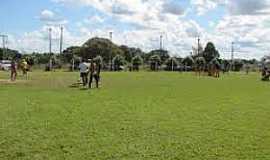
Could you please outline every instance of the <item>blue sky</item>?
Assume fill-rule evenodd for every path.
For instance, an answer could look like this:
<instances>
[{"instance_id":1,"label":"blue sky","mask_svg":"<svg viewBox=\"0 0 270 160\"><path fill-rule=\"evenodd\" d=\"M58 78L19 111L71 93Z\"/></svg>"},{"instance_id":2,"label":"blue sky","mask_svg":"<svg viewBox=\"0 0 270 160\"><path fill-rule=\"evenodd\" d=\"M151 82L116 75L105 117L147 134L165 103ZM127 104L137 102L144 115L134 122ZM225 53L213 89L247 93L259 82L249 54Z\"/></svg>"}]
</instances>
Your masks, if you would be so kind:
<instances>
[{"instance_id":1,"label":"blue sky","mask_svg":"<svg viewBox=\"0 0 270 160\"><path fill-rule=\"evenodd\" d=\"M65 30L65 47L73 45L80 45L88 39L96 36L108 38L108 31L114 31L113 41L118 44L127 44L130 46L143 48L145 52L158 47L158 38L160 34L164 34L164 47L173 55L182 56L186 56L192 52L196 42L196 37L200 35L203 47L208 41L214 42L220 51L222 56L227 58L229 57L230 45L232 41L236 41L236 55L240 58L259 58L268 53L270 39L263 36L270 33L269 26L269 0L262 0L258 2L255 0L249 0L248 4L246 0L138 0L44 0L40 1L34 0L4 0L0 2L0 33L9 35L9 47L26 53L35 51L44 52L48 51L47 34L48 27L53 29L54 46L53 47L56 53L58 49L59 33L59 27L63 26Z\"/></svg>"}]
</instances>

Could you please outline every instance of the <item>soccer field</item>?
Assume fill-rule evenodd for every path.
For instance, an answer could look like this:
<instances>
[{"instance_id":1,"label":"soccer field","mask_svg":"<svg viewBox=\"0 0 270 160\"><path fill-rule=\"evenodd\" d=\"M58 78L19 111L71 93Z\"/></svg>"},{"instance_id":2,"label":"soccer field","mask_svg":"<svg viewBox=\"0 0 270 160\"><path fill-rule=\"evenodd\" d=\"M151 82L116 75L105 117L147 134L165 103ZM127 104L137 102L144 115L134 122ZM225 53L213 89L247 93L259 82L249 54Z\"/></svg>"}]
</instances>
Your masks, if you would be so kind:
<instances>
[{"instance_id":1,"label":"soccer field","mask_svg":"<svg viewBox=\"0 0 270 160\"><path fill-rule=\"evenodd\" d=\"M78 73L60 72L47 73L43 72L32 72L28 81L19 81L15 84L0 82L0 159L45 160L59 160L63 159L74 160L96 159L100 160L121 159L157 159L168 160L172 159L191 160L249 160L253 159L270 160L270 83L260 81L260 75L255 73L248 75L241 73L234 73L227 75L222 75L220 79L208 77L196 77L193 73L143 72L134 73L126 72L102 74L102 89L85 90L68 87L78 79ZM0 79L8 78L8 73L0 72Z\"/></svg>"}]
</instances>

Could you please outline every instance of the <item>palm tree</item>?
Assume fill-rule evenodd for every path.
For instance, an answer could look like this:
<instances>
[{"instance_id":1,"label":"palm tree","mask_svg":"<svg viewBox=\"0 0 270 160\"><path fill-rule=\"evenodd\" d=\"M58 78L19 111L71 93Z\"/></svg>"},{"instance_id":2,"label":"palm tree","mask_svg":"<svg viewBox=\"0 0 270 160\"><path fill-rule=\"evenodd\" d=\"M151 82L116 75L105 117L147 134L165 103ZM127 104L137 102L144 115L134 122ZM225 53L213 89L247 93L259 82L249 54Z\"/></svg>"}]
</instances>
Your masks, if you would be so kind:
<instances>
[{"instance_id":1,"label":"palm tree","mask_svg":"<svg viewBox=\"0 0 270 160\"><path fill-rule=\"evenodd\" d=\"M186 71L187 67L191 67L192 69L192 65L193 66L195 62L193 58L191 56L187 56L187 57L183 59L182 64L184 64L184 67Z\"/></svg>"},{"instance_id":2,"label":"palm tree","mask_svg":"<svg viewBox=\"0 0 270 160\"><path fill-rule=\"evenodd\" d=\"M161 59L159 55L154 55L150 57L150 69L154 71L157 71L158 70L160 65L161 65Z\"/></svg>"},{"instance_id":3,"label":"palm tree","mask_svg":"<svg viewBox=\"0 0 270 160\"><path fill-rule=\"evenodd\" d=\"M132 62L133 70L139 71L139 66L142 65L143 61L144 60L140 57L142 56L136 56L132 58Z\"/></svg>"},{"instance_id":4,"label":"palm tree","mask_svg":"<svg viewBox=\"0 0 270 160\"><path fill-rule=\"evenodd\" d=\"M125 61L124 57L118 54L119 55L117 55L113 58L113 62L114 70L116 71L120 71L121 69L121 65L122 67L125 63Z\"/></svg>"},{"instance_id":5,"label":"palm tree","mask_svg":"<svg viewBox=\"0 0 270 160\"><path fill-rule=\"evenodd\" d=\"M179 64L179 63L176 58L172 57L171 57L167 59L165 63L167 67L166 69L169 70L174 71L176 68L177 70L177 68Z\"/></svg>"},{"instance_id":6,"label":"palm tree","mask_svg":"<svg viewBox=\"0 0 270 160\"><path fill-rule=\"evenodd\" d=\"M103 62L103 58L100 56L98 56L93 59L96 64L98 69L98 73L100 73L102 68Z\"/></svg>"},{"instance_id":7,"label":"palm tree","mask_svg":"<svg viewBox=\"0 0 270 160\"><path fill-rule=\"evenodd\" d=\"M100 56L98 56L93 59L97 64L98 64L102 65L103 63L103 58Z\"/></svg>"},{"instance_id":8,"label":"palm tree","mask_svg":"<svg viewBox=\"0 0 270 160\"><path fill-rule=\"evenodd\" d=\"M205 68L206 62L205 58L203 57L197 57L195 60L196 73L199 73L199 77L201 74L201 72L203 72Z\"/></svg>"},{"instance_id":9,"label":"palm tree","mask_svg":"<svg viewBox=\"0 0 270 160\"><path fill-rule=\"evenodd\" d=\"M218 59L216 58L214 58L209 62L208 67L208 75L210 76L219 77L219 73L221 66L221 65Z\"/></svg>"}]
</instances>

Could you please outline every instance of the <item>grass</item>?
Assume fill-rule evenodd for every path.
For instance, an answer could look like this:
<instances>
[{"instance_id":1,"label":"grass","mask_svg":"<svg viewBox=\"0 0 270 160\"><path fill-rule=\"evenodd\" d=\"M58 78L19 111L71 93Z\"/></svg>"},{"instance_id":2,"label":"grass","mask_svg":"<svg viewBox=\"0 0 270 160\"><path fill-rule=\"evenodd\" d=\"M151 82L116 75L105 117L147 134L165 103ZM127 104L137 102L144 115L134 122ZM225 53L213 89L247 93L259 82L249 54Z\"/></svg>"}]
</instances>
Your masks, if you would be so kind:
<instances>
[{"instance_id":1,"label":"grass","mask_svg":"<svg viewBox=\"0 0 270 160\"><path fill-rule=\"evenodd\" d=\"M84 90L67 87L78 80L78 73L58 72L53 73L35 72L30 74L30 80L26 82L13 84L0 84L0 159L47 160L69 159L73 160L96 159L100 160L121 159L161 159L168 160L172 159L191 160L249 160L253 159L266 160L270 159L270 105L269 94L270 84L259 81L259 75L254 73L250 75L236 74L225 75L218 79L207 77L196 77L192 74L170 73L165 72L155 73L148 72L130 73L102 73L102 89ZM0 72L0 80L8 77L7 73Z\"/></svg>"}]
</instances>

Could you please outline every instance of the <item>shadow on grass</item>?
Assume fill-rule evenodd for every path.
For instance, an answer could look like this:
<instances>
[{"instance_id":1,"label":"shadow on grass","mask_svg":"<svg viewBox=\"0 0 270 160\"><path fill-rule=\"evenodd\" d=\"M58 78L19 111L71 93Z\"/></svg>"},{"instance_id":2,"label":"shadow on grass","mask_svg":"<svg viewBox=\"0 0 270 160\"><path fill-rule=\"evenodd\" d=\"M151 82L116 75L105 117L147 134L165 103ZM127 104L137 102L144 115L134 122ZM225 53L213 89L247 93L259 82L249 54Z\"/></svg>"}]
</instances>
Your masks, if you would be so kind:
<instances>
[{"instance_id":1,"label":"shadow on grass","mask_svg":"<svg viewBox=\"0 0 270 160\"><path fill-rule=\"evenodd\" d=\"M69 84L69 88L78 88L83 85L81 84L83 83L75 83L70 85Z\"/></svg>"},{"instance_id":2,"label":"shadow on grass","mask_svg":"<svg viewBox=\"0 0 270 160\"><path fill-rule=\"evenodd\" d=\"M85 91L85 90L89 90L89 88L85 87L81 88L80 89L80 90Z\"/></svg>"}]
</instances>

